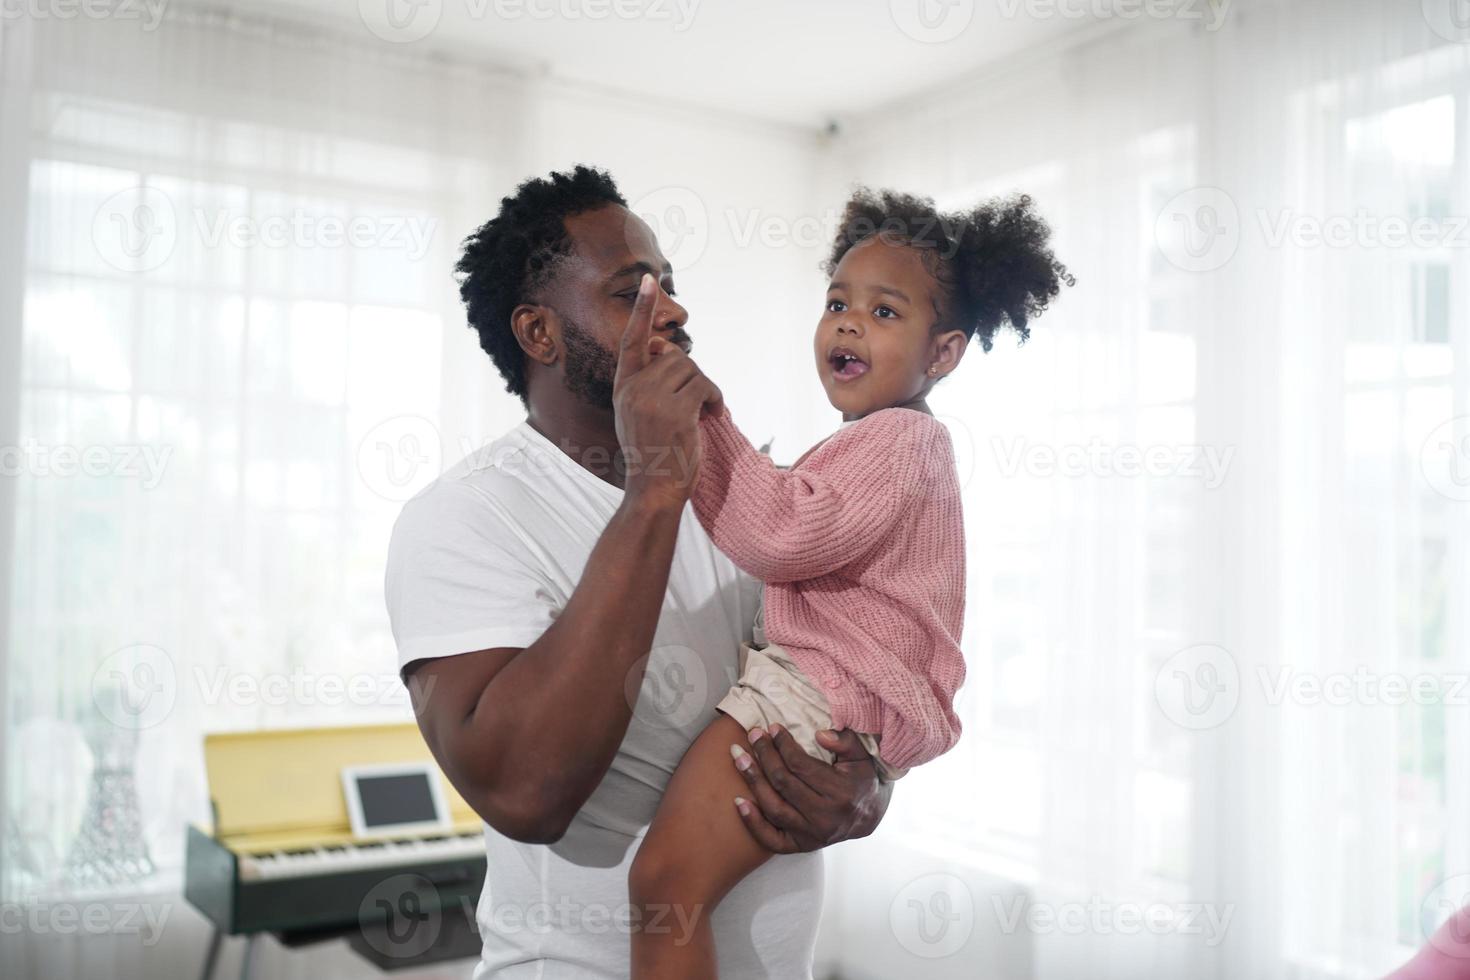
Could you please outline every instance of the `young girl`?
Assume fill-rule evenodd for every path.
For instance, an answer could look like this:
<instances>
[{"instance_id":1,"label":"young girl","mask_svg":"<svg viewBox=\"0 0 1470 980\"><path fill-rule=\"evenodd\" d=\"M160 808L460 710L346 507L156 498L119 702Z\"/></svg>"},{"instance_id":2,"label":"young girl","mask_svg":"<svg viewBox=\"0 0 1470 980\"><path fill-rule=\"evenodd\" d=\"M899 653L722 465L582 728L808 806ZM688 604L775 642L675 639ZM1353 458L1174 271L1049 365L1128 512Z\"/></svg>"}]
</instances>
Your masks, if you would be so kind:
<instances>
[{"instance_id":1,"label":"young girl","mask_svg":"<svg viewBox=\"0 0 1470 980\"><path fill-rule=\"evenodd\" d=\"M784 472L751 446L724 410L702 421L703 458L691 502L711 538L737 565L766 583L752 643L742 647L740 679L718 706L721 714L691 746L674 774L630 872L630 894L643 926L631 936L634 980L695 980L718 975L709 916L728 890L771 856L750 836L735 810L743 784L729 757L741 762L748 731L780 725L810 754L830 762L834 756L815 741L819 730L851 728L872 755L880 778L890 780L952 748L961 732L951 701L965 674L960 641L964 597L965 559L960 492L948 431L930 415L925 399L936 383L955 369L976 334L986 351L1003 323L1027 338L1028 324L1071 279L1049 250L1049 230L1025 197L988 203L962 214L940 215L928 199L860 190L848 204L827 268L832 278L814 344L817 372L831 403L844 417L843 427Z\"/></svg>"}]
</instances>

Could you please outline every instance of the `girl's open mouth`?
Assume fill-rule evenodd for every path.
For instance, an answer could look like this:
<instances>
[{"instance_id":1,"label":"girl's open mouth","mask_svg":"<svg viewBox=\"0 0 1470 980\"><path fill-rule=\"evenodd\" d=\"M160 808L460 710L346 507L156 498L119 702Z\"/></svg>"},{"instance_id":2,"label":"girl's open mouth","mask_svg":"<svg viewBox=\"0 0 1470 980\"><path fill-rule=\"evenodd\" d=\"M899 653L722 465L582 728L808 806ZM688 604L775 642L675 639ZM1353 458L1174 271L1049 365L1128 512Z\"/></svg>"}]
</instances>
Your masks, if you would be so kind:
<instances>
[{"instance_id":1,"label":"girl's open mouth","mask_svg":"<svg viewBox=\"0 0 1470 980\"><path fill-rule=\"evenodd\" d=\"M834 377L839 380L851 380L859 377L867 373L870 366L849 349L839 347L830 352L828 359L832 367Z\"/></svg>"}]
</instances>

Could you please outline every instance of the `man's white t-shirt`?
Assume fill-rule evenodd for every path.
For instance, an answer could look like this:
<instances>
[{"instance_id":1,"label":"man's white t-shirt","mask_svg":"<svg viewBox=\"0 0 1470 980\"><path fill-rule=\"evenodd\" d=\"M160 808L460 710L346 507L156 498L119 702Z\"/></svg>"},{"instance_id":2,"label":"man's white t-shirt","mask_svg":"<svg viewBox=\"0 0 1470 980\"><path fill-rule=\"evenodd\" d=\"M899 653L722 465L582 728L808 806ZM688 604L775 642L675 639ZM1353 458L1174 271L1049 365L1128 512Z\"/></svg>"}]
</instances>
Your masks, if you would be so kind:
<instances>
[{"instance_id":1,"label":"man's white t-shirt","mask_svg":"<svg viewBox=\"0 0 1470 980\"><path fill-rule=\"evenodd\" d=\"M715 706L736 679L739 644L749 640L761 583L742 573L715 548L688 506L682 517L666 595L641 688L624 693L635 700L634 715L610 769L560 841L552 845L520 844L485 826L489 868L476 915L485 947L475 980L611 980L629 973L627 872L675 766L694 739L716 715ZM446 472L405 506L393 530L386 572L386 599L401 664L499 647L525 648L540 637L566 606L597 541L622 500L623 491L593 476L525 422ZM815 853L775 857L742 882L721 903L712 917L722 980L809 979L822 895L822 857ZM662 924L677 932L685 925L672 915ZM549 729L558 723L554 716L540 720Z\"/></svg>"}]
</instances>

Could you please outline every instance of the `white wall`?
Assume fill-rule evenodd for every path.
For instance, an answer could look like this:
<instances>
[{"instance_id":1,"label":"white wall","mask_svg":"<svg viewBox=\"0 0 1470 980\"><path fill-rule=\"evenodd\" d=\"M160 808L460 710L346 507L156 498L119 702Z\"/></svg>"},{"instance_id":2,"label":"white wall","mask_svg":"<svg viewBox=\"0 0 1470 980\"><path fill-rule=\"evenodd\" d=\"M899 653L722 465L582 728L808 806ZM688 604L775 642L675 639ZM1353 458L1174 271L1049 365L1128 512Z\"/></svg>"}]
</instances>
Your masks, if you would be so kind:
<instances>
[{"instance_id":1,"label":"white wall","mask_svg":"<svg viewBox=\"0 0 1470 980\"><path fill-rule=\"evenodd\" d=\"M562 83L531 83L526 93L524 142L512 149L519 173L529 176L584 163L609 169L634 210L648 217L673 265L680 302L689 310L695 357L725 393L737 423L757 444L774 435L776 458L791 461L838 423L816 379L810 340L820 314L825 281L818 269L828 241L823 212L841 203L836 191L820 196L814 181L826 142L817 132L602 93ZM483 393L475 390L462 408L487 404ZM505 403L492 397L498 411Z\"/></svg>"}]
</instances>

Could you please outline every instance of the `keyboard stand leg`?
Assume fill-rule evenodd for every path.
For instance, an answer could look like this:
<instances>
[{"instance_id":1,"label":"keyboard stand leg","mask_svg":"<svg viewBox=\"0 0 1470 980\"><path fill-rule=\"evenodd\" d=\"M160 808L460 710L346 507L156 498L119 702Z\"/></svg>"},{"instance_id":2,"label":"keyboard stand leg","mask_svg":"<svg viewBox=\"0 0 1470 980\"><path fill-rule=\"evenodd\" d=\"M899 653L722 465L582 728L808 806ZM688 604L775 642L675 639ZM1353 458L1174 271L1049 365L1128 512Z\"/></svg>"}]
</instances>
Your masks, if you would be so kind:
<instances>
[{"instance_id":1,"label":"keyboard stand leg","mask_svg":"<svg viewBox=\"0 0 1470 980\"><path fill-rule=\"evenodd\" d=\"M201 980L212 980L223 938L223 932L217 927L213 929L201 975Z\"/></svg>"},{"instance_id":2,"label":"keyboard stand leg","mask_svg":"<svg viewBox=\"0 0 1470 980\"><path fill-rule=\"evenodd\" d=\"M247 935L245 948L243 953L240 980L250 980L254 953L261 935L259 932Z\"/></svg>"}]
</instances>

